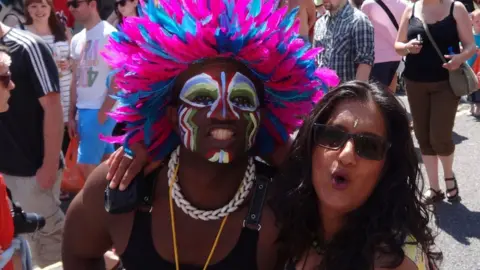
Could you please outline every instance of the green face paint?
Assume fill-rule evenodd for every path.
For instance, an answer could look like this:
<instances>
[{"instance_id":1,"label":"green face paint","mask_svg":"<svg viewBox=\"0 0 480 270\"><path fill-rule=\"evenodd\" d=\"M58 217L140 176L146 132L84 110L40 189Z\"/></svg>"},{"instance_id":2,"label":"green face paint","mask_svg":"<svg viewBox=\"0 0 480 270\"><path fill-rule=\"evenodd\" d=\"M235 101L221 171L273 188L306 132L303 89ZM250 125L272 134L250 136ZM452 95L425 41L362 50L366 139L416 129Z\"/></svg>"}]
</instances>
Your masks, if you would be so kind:
<instances>
[{"instance_id":1,"label":"green face paint","mask_svg":"<svg viewBox=\"0 0 480 270\"><path fill-rule=\"evenodd\" d=\"M179 112L179 122L181 135L181 139L185 147L191 151L195 151L197 147L196 147L198 132L198 127L193 123L192 119L198 110L194 108L183 106L181 106Z\"/></svg>"},{"instance_id":2,"label":"green face paint","mask_svg":"<svg viewBox=\"0 0 480 270\"><path fill-rule=\"evenodd\" d=\"M255 112L244 113L244 116L248 123L246 130L246 151L248 151L253 145L255 141L255 138L259 128L260 124L260 112L257 111Z\"/></svg>"}]
</instances>

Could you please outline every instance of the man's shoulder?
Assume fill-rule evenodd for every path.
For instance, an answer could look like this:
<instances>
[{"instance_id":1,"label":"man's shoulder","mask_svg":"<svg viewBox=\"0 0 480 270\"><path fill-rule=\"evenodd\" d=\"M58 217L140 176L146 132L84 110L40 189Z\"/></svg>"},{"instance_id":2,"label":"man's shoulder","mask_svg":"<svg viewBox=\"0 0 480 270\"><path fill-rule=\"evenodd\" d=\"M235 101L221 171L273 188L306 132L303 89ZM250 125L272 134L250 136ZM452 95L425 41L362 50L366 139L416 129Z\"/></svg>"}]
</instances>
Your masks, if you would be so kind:
<instances>
[{"instance_id":1,"label":"man's shoulder","mask_svg":"<svg viewBox=\"0 0 480 270\"><path fill-rule=\"evenodd\" d=\"M352 26L359 25L368 25L372 27L373 29L373 25L372 25L370 20L366 14L360 10L356 8L352 8L355 10L353 10L352 23L353 23Z\"/></svg>"},{"instance_id":2,"label":"man's shoulder","mask_svg":"<svg viewBox=\"0 0 480 270\"><path fill-rule=\"evenodd\" d=\"M117 30L112 24L107 21L103 21L104 27L104 32L109 33L118 31Z\"/></svg>"},{"instance_id":3,"label":"man's shoulder","mask_svg":"<svg viewBox=\"0 0 480 270\"><path fill-rule=\"evenodd\" d=\"M37 45L35 44L40 44L40 46L46 46L45 41L44 43L43 39L36 35L27 31L15 28L11 28L7 33L5 36L6 37L8 41L14 42L22 46L23 47L29 47Z\"/></svg>"},{"instance_id":4,"label":"man's shoulder","mask_svg":"<svg viewBox=\"0 0 480 270\"><path fill-rule=\"evenodd\" d=\"M73 36L71 40L71 42L72 42L76 41L75 42L84 37L85 37L86 30L84 27L82 30L75 34Z\"/></svg>"},{"instance_id":5,"label":"man's shoulder","mask_svg":"<svg viewBox=\"0 0 480 270\"><path fill-rule=\"evenodd\" d=\"M27 31L13 28L5 35L6 45L10 48L16 47L11 52L11 54L19 53L24 55L25 57L42 58L44 57L46 52L50 53L50 49L51 50L42 38Z\"/></svg>"}]
</instances>

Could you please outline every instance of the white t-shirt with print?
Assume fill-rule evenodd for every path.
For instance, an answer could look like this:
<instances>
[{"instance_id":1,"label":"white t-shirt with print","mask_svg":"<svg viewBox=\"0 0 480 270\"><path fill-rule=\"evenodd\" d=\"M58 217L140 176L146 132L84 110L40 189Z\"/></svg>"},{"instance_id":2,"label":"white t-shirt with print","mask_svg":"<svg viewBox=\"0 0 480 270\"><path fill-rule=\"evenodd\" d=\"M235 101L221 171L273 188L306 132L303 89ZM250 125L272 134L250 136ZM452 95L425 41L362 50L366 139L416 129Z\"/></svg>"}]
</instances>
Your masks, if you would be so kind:
<instances>
[{"instance_id":1,"label":"white t-shirt with print","mask_svg":"<svg viewBox=\"0 0 480 270\"><path fill-rule=\"evenodd\" d=\"M109 67L101 55L105 45L111 33L117 31L115 27L105 21L101 21L95 26L89 30L84 29L73 37L71 43L71 57L76 61L77 67L77 101L76 106L80 109L100 109L107 95L106 79L110 71Z\"/></svg>"}]
</instances>

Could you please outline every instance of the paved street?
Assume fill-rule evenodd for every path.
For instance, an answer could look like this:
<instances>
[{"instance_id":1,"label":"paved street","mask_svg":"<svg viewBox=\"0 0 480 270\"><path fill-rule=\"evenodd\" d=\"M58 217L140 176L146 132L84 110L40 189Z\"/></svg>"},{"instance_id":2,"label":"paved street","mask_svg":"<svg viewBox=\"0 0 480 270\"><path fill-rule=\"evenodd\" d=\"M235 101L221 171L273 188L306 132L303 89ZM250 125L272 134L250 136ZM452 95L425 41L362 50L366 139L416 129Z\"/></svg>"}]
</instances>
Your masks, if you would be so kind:
<instances>
[{"instance_id":1,"label":"paved street","mask_svg":"<svg viewBox=\"0 0 480 270\"><path fill-rule=\"evenodd\" d=\"M436 242L444 255L444 261L441 267L442 270L480 270L480 122L469 115L469 106L466 104L460 104L457 114L456 122L454 130L454 139L456 143L456 158L454 166L456 177L459 183L461 197L463 202L453 205L446 202L436 205L435 219L431 222L438 234ZM402 96L399 98L408 106L406 97Z\"/></svg>"}]
</instances>

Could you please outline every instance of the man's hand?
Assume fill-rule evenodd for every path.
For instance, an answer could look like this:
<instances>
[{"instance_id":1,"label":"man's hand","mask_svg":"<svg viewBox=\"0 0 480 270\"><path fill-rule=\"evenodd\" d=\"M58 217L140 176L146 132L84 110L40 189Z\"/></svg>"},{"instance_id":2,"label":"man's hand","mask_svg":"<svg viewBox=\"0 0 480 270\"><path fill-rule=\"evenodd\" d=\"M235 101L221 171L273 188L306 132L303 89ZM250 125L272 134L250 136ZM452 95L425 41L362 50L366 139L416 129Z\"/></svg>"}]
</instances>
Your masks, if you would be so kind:
<instances>
[{"instance_id":1,"label":"man's hand","mask_svg":"<svg viewBox=\"0 0 480 270\"><path fill-rule=\"evenodd\" d=\"M39 186L43 189L47 190L52 188L55 183L57 179L57 176L58 164L43 164L37 171L36 176L36 180Z\"/></svg>"},{"instance_id":2,"label":"man's hand","mask_svg":"<svg viewBox=\"0 0 480 270\"><path fill-rule=\"evenodd\" d=\"M70 118L68 123L68 127L69 137L72 138L76 137L78 136L77 127L77 123L75 119L74 118Z\"/></svg>"},{"instance_id":3,"label":"man's hand","mask_svg":"<svg viewBox=\"0 0 480 270\"><path fill-rule=\"evenodd\" d=\"M98 113L98 121L100 125L103 125L106 121L108 117L108 116L105 111L104 112L101 108Z\"/></svg>"},{"instance_id":4,"label":"man's hand","mask_svg":"<svg viewBox=\"0 0 480 270\"><path fill-rule=\"evenodd\" d=\"M60 68L61 71L66 71L70 69L71 68L71 64L69 60L61 60L57 62L57 64Z\"/></svg>"},{"instance_id":5,"label":"man's hand","mask_svg":"<svg viewBox=\"0 0 480 270\"><path fill-rule=\"evenodd\" d=\"M127 188L135 176L136 175L141 172L142 168L147 165L148 159L148 153L146 148L143 143L138 142L131 145L130 148L134 154L132 158L127 157L122 147L118 149L114 152L106 162L109 167L109 171L106 178L111 181L109 187L113 189L119 187L119 190L123 191ZM145 173L152 171L161 164L160 160L159 162L151 162L145 169Z\"/></svg>"}]
</instances>

